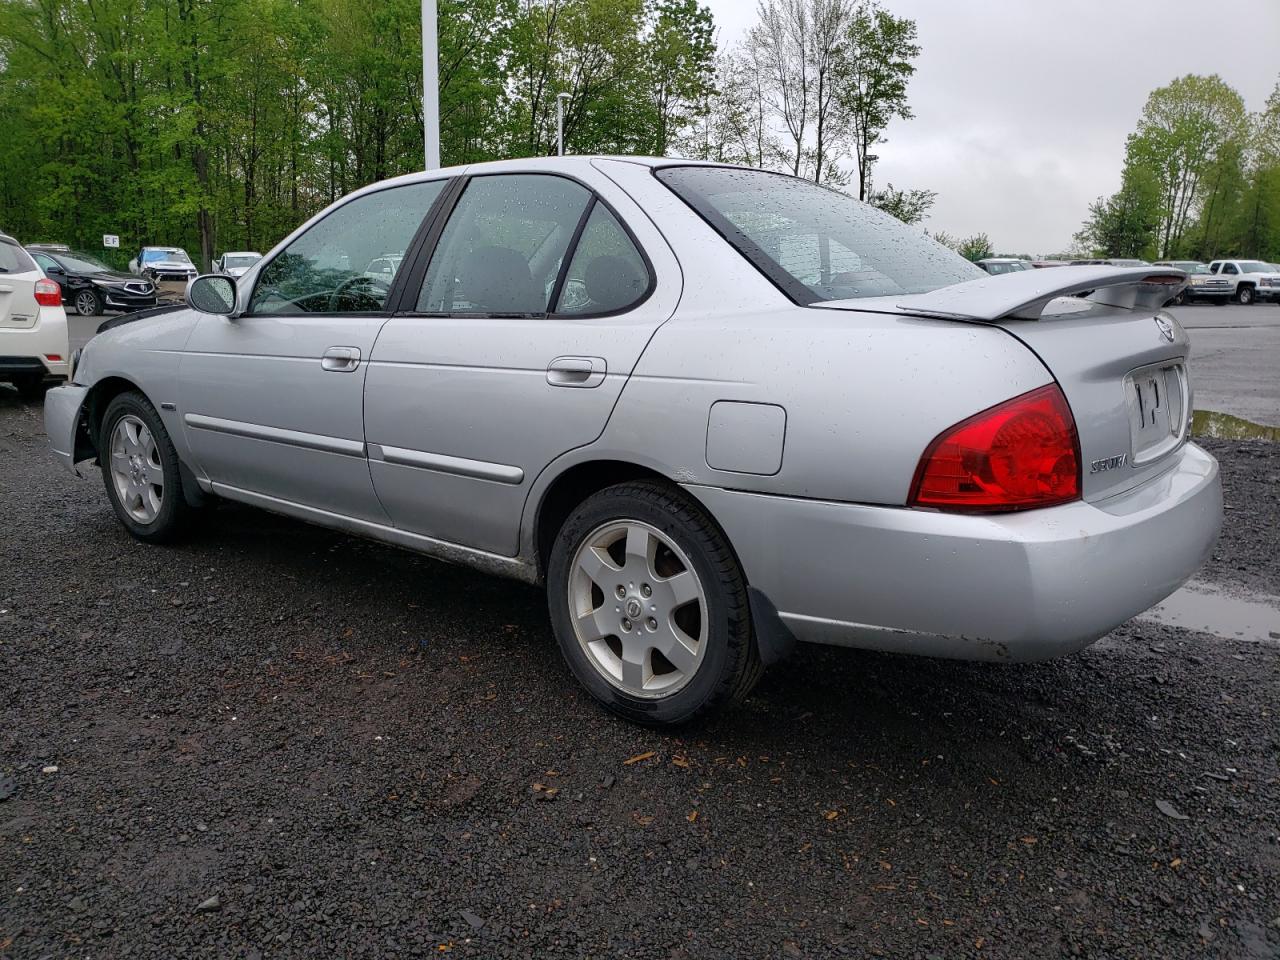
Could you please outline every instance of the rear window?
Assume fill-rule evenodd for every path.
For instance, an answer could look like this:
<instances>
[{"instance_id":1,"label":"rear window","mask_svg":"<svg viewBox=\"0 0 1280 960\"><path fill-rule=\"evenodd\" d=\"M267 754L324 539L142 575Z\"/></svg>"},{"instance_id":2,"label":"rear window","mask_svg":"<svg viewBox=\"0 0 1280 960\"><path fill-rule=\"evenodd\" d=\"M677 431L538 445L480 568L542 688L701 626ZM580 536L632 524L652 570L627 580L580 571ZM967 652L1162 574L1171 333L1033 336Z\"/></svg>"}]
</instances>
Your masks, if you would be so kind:
<instances>
[{"instance_id":1,"label":"rear window","mask_svg":"<svg viewBox=\"0 0 1280 960\"><path fill-rule=\"evenodd\" d=\"M790 176L740 168L691 166L658 168L656 176L709 222L722 236L796 302L804 304L834 300L921 293L984 276L984 272L954 252L893 217L837 191Z\"/></svg>"},{"instance_id":2,"label":"rear window","mask_svg":"<svg viewBox=\"0 0 1280 960\"><path fill-rule=\"evenodd\" d=\"M11 273L24 273L38 269L36 263L15 241L7 237L0 237L0 272Z\"/></svg>"}]
</instances>

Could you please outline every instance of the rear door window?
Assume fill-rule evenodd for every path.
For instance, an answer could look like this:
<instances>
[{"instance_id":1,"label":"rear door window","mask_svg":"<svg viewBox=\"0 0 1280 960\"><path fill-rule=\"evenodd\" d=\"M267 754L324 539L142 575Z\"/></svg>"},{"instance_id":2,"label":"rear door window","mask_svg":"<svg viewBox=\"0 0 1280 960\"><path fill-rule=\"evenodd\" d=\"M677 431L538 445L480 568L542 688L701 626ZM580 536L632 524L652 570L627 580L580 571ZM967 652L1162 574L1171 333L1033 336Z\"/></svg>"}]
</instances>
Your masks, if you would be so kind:
<instances>
[{"instance_id":1,"label":"rear door window","mask_svg":"<svg viewBox=\"0 0 1280 960\"><path fill-rule=\"evenodd\" d=\"M470 180L451 214L432 255L416 305L417 313L444 315L511 316L545 316L568 248L593 195L574 180L542 174L481 175Z\"/></svg>"},{"instance_id":2,"label":"rear door window","mask_svg":"<svg viewBox=\"0 0 1280 960\"><path fill-rule=\"evenodd\" d=\"M575 316L606 315L624 311L644 299L650 288L649 268L643 256L615 216L603 202L595 201L571 259L555 309L556 314Z\"/></svg>"}]
</instances>

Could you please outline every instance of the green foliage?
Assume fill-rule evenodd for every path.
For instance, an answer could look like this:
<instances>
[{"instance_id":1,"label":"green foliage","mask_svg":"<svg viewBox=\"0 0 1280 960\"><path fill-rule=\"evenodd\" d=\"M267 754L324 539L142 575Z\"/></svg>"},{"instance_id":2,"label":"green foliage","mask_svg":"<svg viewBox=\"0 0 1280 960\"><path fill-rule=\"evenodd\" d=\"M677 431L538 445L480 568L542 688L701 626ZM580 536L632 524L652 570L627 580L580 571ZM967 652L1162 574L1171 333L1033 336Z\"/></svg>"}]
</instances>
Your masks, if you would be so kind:
<instances>
[{"instance_id":1,"label":"green foliage","mask_svg":"<svg viewBox=\"0 0 1280 960\"><path fill-rule=\"evenodd\" d=\"M873 191L868 200L871 205L892 215L908 225L916 224L922 221L938 196L935 191L920 189L901 190L895 189L892 183L888 183L884 188Z\"/></svg>"},{"instance_id":2,"label":"green foliage","mask_svg":"<svg viewBox=\"0 0 1280 960\"><path fill-rule=\"evenodd\" d=\"M920 54L915 23L912 19L895 17L874 3L861 3L855 11L847 32L847 47L839 69L841 103L848 116L856 155L859 178L859 199L866 199L871 191L871 177L877 157L870 151L883 140L883 132L894 118L910 119L912 115L906 96L907 85L915 70L914 61Z\"/></svg>"},{"instance_id":3,"label":"green foliage","mask_svg":"<svg viewBox=\"0 0 1280 960\"><path fill-rule=\"evenodd\" d=\"M268 249L310 215L359 186L423 167L420 0L0 0L0 227L26 240L57 240L97 250L103 233L119 233L125 258L143 244L181 245L205 264L224 249ZM446 165L554 152L556 93L569 93L565 143L574 152L664 153L691 135L714 95L715 48L711 15L697 0L439 0L441 155Z\"/></svg>"},{"instance_id":4,"label":"green foliage","mask_svg":"<svg viewBox=\"0 0 1280 960\"><path fill-rule=\"evenodd\" d=\"M1201 198L1205 176L1222 161L1231 144L1239 144L1246 135L1246 115L1242 97L1217 76L1186 75L1150 93L1135 132L1128 138L1125 169L1142 168L1158 181L1160 193L1159 255L1169 257L1180 248L1197 203Z\"/></svg>"},{"instance_id":5,"label":"green foliage","mask_svg":"<svg viewBox=\"0 0 1280 960\"><path fill-rule=\"evenodd\" d=\"M1090 216L1074 239L1076 247L1095 257L1155 259L1160 232L1163 209L1161 202L1161 183L1151 171L1141 166L1130 166L1123 172L1121 189L1109 198L1100 198L1089 206Z\"/></svg>"},{"instance_id":6,"label":"green foliage","mask_svg":"<svg viewBox=\"0 0 1280 960\"><path fill-rule=\"evenodd\" d=\"M973 262L990 257L994 255L991 241L985 233L979 233L959 241L955 249L960 255Z\"/></svg>"},{"instance_id":7,"label":"green foliage","mask_svg":"<svg viewBox=\"0 0 1280 960\"><path fill-rule=\"evenodd\" d=\"M1135 132L1128 139L1121 191L1090 206L1088 218L1075 238L1077 248L1092 255L1200 259L1236 256L1275 261L1280 255L1280 83L1261 112L1249 117L1239 94L1217 77L1188 75L1151 92Z\"/></svg>"}]
</instances>

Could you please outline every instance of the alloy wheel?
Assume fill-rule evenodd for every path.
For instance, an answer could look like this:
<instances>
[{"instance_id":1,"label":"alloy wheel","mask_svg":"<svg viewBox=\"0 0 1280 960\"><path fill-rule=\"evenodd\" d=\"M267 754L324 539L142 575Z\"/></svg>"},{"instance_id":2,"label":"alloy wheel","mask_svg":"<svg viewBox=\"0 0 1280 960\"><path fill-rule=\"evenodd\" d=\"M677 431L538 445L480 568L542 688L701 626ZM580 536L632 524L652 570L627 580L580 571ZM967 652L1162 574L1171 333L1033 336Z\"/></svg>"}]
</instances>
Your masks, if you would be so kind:
<instances>
[{"instance_id":1,"label":"alloy wheel","mask_svg":"<svg viewBox=\"0 0 1280 960\"><path fill-rule=\"evenodd\" d=\"M569 611L576 637L590 663L609 683L632 696L646 698L669 696L691 681L707 652L708 614L706 592L687 555L670 537L651 525L635 520L616 520L598 527L581 542L574 556L568 584Z\"/></svg>"},{"instance_id":2,"label":"alloy wheel","mask_svg":"<svg viewBox=\"0 0 1280 960\"><path fill-rule=\"evenodd\" d=\"M159 514L163 500L164 477L157 444L146 424L140 418L127 413L116 424L112 432L110 447L110 467L114 486L121 505L132 518L142 524L151 524Z\"/></svg>"},{"instance_id":3,"label":"alloy wheel","mask_svg":"<svg viewBox=\"0 0 1280 960\"><path fill-rule=\"evenodd\" d=\"M76 297L75 304L78 313L83 316L89 316L97 313L97 297L91 291L82 291Z\"/></svg>"}]
</instances>

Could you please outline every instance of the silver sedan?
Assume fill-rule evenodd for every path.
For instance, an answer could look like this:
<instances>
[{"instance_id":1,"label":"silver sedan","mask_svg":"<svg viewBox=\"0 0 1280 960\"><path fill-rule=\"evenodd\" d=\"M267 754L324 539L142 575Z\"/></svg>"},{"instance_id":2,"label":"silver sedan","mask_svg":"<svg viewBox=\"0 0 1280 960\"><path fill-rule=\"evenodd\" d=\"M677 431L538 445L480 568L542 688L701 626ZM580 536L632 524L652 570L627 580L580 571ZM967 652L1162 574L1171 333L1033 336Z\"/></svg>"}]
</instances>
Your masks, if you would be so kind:
<instances>
[{"instance_id":1,"label":"silver sedan","mask_svg":"<svg viewBox=\"0 0 1280 960\"><path fill-rule=\"evenodd\" d=\"M552 626L571 671L607 707L640 722L679 724L741 695L798 640L965 659L1034 660L1076 651L1174 591L1203 561L1220 528L1221 498L1216 462L1189 440L1188 336L1160 307L1180 291L1186 277L1174 268L1085 266L990 277L928 237L846 196L791 177L727 166L618 158L543 158L438 170L375 184L342 199L298 229L240 278L204 276L189 285L186 304L109 321L78 357L70 384L48 393L45 422L54 452L71 468L96 459L119 522L141 541L172 541L213 497L233 500L546 587ZM365 270L375 257L402 258L390 279Z\"/></svg>"}]
</instances>

